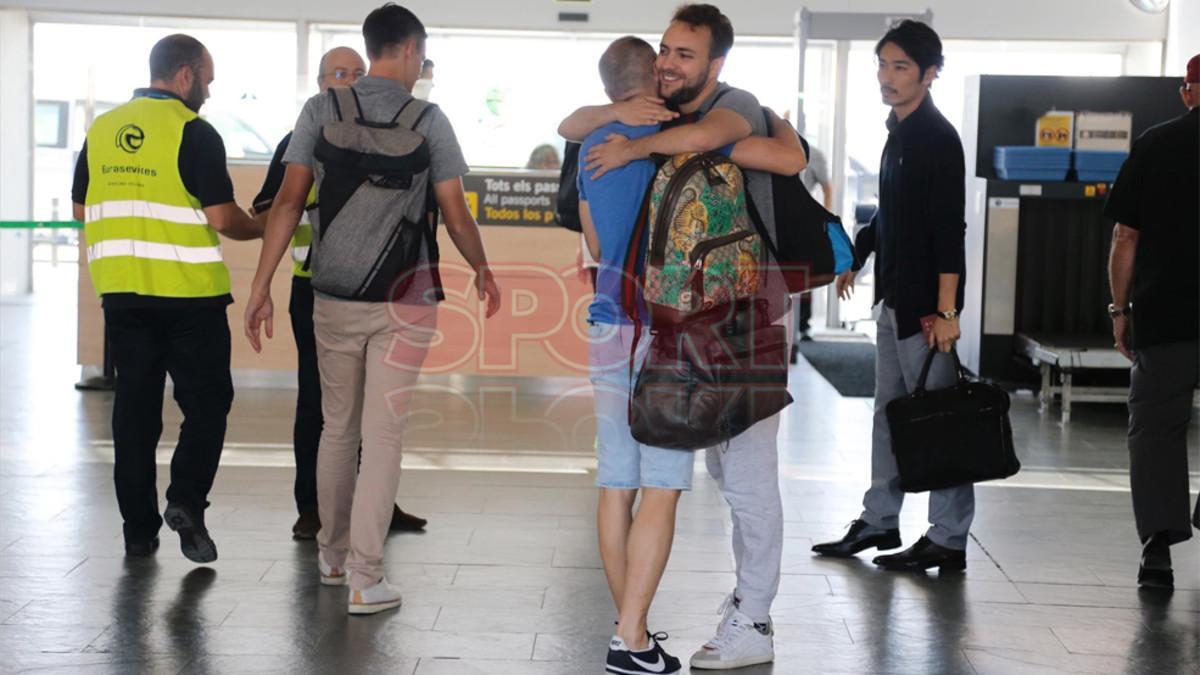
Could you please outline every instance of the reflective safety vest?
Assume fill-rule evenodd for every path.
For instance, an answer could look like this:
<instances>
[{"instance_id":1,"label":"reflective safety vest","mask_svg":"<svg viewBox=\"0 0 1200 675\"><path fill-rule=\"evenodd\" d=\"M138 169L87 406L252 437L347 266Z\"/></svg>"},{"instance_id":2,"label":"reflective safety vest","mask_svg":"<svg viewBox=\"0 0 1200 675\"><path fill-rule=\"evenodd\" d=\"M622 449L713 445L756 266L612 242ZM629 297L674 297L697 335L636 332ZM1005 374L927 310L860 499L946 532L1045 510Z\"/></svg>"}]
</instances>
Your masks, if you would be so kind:
<instances>
[{"instance_id":1,"label":"reflective safety vest","mask_svg":"<svg viewBox=\"0 0 1200 675\"><path fill-rule=\"evenodd\" d=\"M307 270L303 268L309 256L310 247L313 237L313 226L312 221L316 215L316 188L315 183L309 193L301 219L291 241L291 248L293 264L293 275L310 279L312 275L311 264Z\"/></svg>"},{"instance_id":2,"label":"reflective safety vest","mask_svg":"<svg viewBox=\"0 0 1200 675\"><path fill-rule=\"evenodd\" d=\"M140 96L97 118L87 133L88 186L85 201L85 233L90 274L97 293L133 293L146 296L180 298L203 298L229 294L231 286L229 272L224 263L217 233L209 225L198 199L185 188L177 165L185 125L198 116L177 99L163 96Z\"/></svg>"}]
</instances>

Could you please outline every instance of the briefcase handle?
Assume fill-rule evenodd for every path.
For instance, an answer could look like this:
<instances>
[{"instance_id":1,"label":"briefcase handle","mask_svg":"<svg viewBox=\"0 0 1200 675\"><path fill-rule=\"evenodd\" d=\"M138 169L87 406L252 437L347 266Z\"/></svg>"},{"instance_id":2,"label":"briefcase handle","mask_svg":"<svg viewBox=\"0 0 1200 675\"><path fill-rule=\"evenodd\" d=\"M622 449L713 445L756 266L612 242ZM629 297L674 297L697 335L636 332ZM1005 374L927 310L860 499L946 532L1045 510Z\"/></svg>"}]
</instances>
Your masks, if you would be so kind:
<instances>
[{"instance_id":1,"label":"briefcase handle","mask_svg":"<svg viewBox=\"0 0 1200 675\"><path fill-rule=\"evenodd\" d=\"M922 368L916 389L912 394L916 396L924 395L926 391L926 381L934 358L938 351L937 347L931 347ZM953 345L950 352L954 360L955 370L958 376L959 383L966 383L968 379L967 373L961 363L955 347Z\"/></svg>"}]
</instances>

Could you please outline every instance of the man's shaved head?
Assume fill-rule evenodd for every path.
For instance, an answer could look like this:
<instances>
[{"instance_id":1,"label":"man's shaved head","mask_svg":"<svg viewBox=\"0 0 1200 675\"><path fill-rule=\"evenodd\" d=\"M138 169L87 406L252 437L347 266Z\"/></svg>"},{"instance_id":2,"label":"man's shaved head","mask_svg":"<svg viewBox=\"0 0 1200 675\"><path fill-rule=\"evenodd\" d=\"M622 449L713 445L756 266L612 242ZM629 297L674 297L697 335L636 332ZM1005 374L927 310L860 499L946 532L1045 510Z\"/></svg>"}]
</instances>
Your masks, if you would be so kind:
<instances>
[{"instance_id":1,"label":"man's shaved head","mask_svg":"<svg viewBox=\"0 0 1200 675\"><path fill-rule=\"evenodd\" d=\"M607 93L612 100L619 101L646 90L652 93L656 87L654 65L657 54L653 47L643 39L632 36L625 36L614 41L606 50L600 60L599 72Z\"/></svg>"},{"instance_id":2,"label":"man's shaved head","mask_svg":"<svg viewBox=\"0 0 1200 675\"><path fill-rule=\"evenodd\" d=\"M325 53L321 58L318 70L318 83L322 91L331 86L350 86L366 69L366 64L360 55L354 50L348 47L337 47ZM342 73L342 77L338 77L337 73Z\"/></svg>"}]
</instances>

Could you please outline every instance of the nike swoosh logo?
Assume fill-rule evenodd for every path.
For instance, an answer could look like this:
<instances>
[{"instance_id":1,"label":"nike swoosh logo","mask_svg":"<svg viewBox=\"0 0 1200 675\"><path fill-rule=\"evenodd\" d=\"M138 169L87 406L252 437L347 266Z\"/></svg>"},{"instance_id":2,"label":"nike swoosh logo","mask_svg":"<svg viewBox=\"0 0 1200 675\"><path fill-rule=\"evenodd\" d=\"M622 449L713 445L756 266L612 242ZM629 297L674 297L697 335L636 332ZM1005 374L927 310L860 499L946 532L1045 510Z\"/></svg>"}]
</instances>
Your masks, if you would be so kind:
<instances>
[{"instance_id":1,"label":"nike swoosh logo","mask_svg":"<svg viewBox=\"0 0 1200 675\"><path fill-rule=\"evenodd\" d=\"M632 661L641 667L651 672L664 672L666 665L661 654L659 654L655 663L648 663L639 659L631 653L630 657Z\"/></svg>"}]
</instances>

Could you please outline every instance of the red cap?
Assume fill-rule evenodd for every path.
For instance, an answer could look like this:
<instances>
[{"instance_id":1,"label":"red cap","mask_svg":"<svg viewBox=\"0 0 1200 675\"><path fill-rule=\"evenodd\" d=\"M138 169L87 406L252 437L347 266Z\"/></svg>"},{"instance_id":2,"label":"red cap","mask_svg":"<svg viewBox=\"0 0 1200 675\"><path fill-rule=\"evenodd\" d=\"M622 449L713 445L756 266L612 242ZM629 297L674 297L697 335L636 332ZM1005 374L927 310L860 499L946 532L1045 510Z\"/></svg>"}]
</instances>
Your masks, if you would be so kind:
<instances>
[{"instance_id":1,"label":"red cap","mask_svg":"<svg viewBox=\"0 0 1200 675\"><path fill-rule=\"evenodd\" d=\"M1197 54L1189 60L1186 71L1185 82L1188 83L1200 84L1200 54Z\"/></svg>"}]
</instances>

